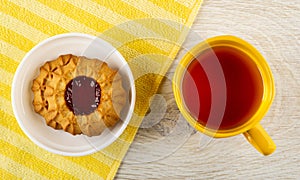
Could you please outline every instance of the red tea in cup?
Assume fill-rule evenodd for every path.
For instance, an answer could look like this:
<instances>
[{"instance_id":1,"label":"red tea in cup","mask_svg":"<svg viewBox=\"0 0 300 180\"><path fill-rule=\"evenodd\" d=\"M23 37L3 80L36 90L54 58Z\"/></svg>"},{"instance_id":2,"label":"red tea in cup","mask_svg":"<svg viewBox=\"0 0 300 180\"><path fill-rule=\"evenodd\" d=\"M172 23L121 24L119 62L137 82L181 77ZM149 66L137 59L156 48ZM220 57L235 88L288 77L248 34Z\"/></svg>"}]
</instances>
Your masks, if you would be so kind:
<instances>
[{"instance_id":1,"label":"red tea in cup","mask_svg":"<svg viewBox=\"0 0 300 180\"><path fill-rule=\"evenodd\" d=\"M209 136L217 138L224 138L240 134L243 134L249 142L260 152L264 155L268 155L274 152L276 145L268 134L260 124L271 105L275 96L275 85L272 73L268 64L262 55L249 43L237 37L228 35L224 35L210 38L198 44L190 50L181 60L176 69L173 80L173 89L175 99L180 111L189 124L197 130Z\"/></svg>"},{"instance_id":2,"label":"red tea in cup","mask_svg":"<svg viewBox=\"0 0 300 180\"><path fill-rule=\"evenodd\" d=\"M232 129L245 123L257 110L263 98L263 83L261 75L256 65L247 54L238 49L228 46L216 46L208 49L199 54L188 66L182 81L182 90L184 103L191 115L197 119L199 123L211 129L220 130Z\"/></svg>"}]
</instances>

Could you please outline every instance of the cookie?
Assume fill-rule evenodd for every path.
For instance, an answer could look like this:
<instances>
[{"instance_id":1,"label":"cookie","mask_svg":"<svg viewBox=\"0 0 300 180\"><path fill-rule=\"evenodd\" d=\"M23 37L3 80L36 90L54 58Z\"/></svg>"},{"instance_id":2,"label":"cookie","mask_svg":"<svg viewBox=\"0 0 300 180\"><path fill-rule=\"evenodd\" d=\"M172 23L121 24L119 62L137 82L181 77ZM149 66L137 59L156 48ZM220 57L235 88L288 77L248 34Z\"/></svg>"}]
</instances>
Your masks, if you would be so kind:
<instances>
[{"instance_id":1,"label":"cookie","mask_svg":"<svg viewBox=\"0 0 300 180\"><path fill-rule=\"evenodd\" d=\"M122 84L122 78L118 72L108 67L107 63L101 61L97 59L89 59L85 57L68 54L59 56L57 59L46 62L40 69L40 73L37 78L33 80L32 89L34 95L33 104L35 112L44 117L47 125L55 129L61 129L74 135L79 134L84 134L88 136L93 136L100 135L106 128L114 126L120 119L120 114L126 102L126 94Z\"/></svg>"}]
</instances>

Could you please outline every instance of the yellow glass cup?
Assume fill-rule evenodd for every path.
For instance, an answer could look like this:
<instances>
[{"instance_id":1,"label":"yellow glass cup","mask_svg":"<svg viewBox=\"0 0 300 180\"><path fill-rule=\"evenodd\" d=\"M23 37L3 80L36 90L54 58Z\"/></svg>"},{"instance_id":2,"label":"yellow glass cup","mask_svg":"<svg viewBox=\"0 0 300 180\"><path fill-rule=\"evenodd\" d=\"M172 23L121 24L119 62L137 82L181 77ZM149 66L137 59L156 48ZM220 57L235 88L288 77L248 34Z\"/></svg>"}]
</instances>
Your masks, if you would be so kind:
<instances>
[{"instance_id":1,"label":"yellow glass cup","mask_svg":"<svg viewBox=\"0 0 300 180\"><path fill-rule=\"evenodd\" d=\"M201 132L212 137L219 138L223 138L233 136L239 134L243 134L250 143L260 152L264 155L268 155L274 152L276 148L275 144L271 138L263 128L260 124L260 122L270 107L273 101L275 94L275 88L273 76L269 66L261 54L251 45L245 41L239 38L232 36L224 35L226 36L219 36L211 38L197 45L186 54L182 59L176 69L173 79L173 90L176 102L182 114L192 127ZM182 96L182 87L181 87L184 74L192 61L202 52L210 48L216 47L225 46L229 47L234 48L248 55L250 58L256 65L261 75L263 84L263 93L262 100L258 107L256 111L252 113L250 118L244 123L236 127L229 129L211 129L205 126L200 123L190 114L188 109L184 104L184 100Z\"/></svg>"}]
</instances>

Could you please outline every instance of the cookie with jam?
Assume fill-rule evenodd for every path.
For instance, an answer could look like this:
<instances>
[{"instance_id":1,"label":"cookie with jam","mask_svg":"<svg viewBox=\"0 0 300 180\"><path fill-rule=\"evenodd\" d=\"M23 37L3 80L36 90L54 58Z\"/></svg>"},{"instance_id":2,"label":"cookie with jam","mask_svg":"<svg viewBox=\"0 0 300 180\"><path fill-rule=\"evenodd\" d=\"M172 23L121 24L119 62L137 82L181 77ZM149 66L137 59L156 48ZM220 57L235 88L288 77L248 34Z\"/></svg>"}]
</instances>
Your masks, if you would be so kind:
<instances>
[{"instance_id":1,"label":"cookie with jam","mask_svg":"<svg viewBox=\"0 0 300 180\"><path fill-rule=\"evenodd\" d=\"M89 59L85 57L68 54L59 56L57 59L47 62L40 67L40 72L37 78L33 80L32 89L34 95L33 104L35 112L44 117L47 125L55 129L61 129L74 135L79 134L84 134L88 136L93 136L100 135L106 128L113 127L120 119L120 114L126 102L126 94L122 84L122 78L117 70L112 69L103 61L96 59Z\"/></svg>"}]
</instances>

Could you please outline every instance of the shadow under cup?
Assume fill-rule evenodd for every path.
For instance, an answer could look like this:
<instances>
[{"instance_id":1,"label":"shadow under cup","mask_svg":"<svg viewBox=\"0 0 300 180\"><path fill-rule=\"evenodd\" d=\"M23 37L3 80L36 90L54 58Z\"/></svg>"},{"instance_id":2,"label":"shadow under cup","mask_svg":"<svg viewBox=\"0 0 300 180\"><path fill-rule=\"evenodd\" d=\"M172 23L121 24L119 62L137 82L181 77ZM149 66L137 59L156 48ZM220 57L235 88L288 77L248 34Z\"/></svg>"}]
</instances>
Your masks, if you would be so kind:
<instances>
[{"instance_id":1,"label":"shadow under cup","mask_svg":"<svg viewBox=\"0 0 300 180\"><path fill-rule=\"evenodd\" d=\"M178 66L174 75L173 88L176 101L181 112L188 122L196 129L212 137L228 137L243 133L251 144L257 149L264 154L269 154L275 150L275 145L271 139L259 124L259 122L263 117L269 108L274 98L274 84L271 71L265 60L255 48L246 42L236 37L230 36L219 36L207 40L199 44L185 55ZM255 141L260 137L265 140ZM270 148L264 146L269 143Z\"/></svg>"}]
</instances>

